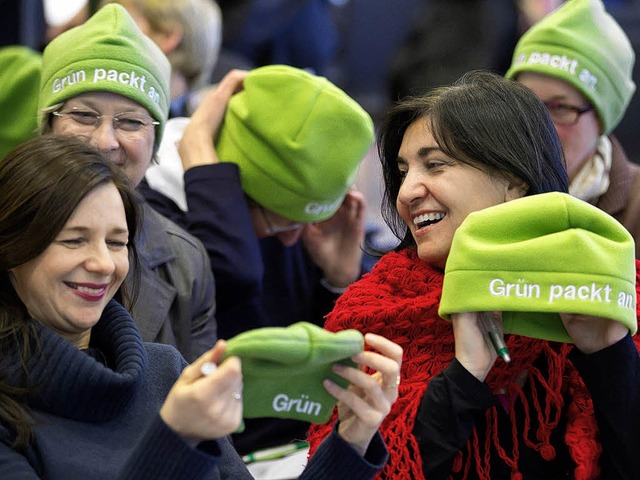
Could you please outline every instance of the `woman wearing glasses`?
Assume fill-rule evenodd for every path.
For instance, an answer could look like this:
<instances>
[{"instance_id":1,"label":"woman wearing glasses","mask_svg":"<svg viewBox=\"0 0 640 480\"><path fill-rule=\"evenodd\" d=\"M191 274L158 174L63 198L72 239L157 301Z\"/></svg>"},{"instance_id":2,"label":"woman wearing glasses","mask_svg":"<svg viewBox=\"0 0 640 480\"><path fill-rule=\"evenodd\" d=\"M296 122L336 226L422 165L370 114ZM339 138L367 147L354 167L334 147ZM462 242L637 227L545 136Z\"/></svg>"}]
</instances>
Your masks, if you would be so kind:
<instances>
[{"instance_id":1,"label":"woman wearing glasses","mask_svg":"<svg viewBox=\"0 0 640 480\"><path fill-rule=\"evenodd\" d=\"M517 80L532 90L546 105L554 122L564 150L570 184L570 194L595 205L613 216L628 229L636 241L636 257L640 255L640 168L628 160L623 149L611 133L623 117L635 90L632 74L634 59L633 49L623 30L605 10L601 0L575 0L568 2L527 31L517 44L513 57L513 62L506 76Z\"/></svg>"},{"instance_id":2,"label":"woman wearing glasses","mask_svg":"<svg viewBox=\"0 0 640 480\"><path fill-rule=\"evenodd\" d=\"M170 64L160 49L140 31L134 21L120 5L107 5L82 25L59 35L48 45L43 54L42 77L39 98L39 114L42 133L55 133L81 138L100 150L110 161L124 171L135 187L139 187L161 141L169 109ZM138 247L141 253L139 266L141 282L139 296L132 313L140 329L143 340L175 345L188 361L192 361L211 348L217 338L215 286L207 253L201 242L156 211L146 202L141 202L144 213Z\"/></svg>"}]
</instances>

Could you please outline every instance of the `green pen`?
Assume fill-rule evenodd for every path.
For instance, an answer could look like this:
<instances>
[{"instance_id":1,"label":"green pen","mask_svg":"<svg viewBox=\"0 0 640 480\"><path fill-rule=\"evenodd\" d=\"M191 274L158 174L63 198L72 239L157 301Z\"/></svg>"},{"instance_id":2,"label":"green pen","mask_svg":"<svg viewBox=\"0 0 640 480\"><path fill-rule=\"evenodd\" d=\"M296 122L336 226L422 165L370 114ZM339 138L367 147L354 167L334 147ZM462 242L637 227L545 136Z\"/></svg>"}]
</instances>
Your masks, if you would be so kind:
<instances>
[{"instance_id":1,"label":"green pen","mask_svg":"<svg viewBox=\"0 0 640 480\"><path fill-rule=\"evenodd\" d=\"M478 319L480 324L484 330L491 344L495 350L498 356L502 358L507 363L511 362L510 355L503 338L503 334L498 327L493 316L490 312L478 312Z\"/></svg>"},{"instance_id":2,"label":"green pen","mask_svg":"<svg viewBox=\"0 0 640 480\"><path fill-rule=\"evenodd\" d=\"M272 460L282 458L303 449L307 448L310 445L305 441L300 441L289 444L257 451L249 454L242 457L242 459L245 464L249 464L257 461Z\"/></svg>"}]
</instances>

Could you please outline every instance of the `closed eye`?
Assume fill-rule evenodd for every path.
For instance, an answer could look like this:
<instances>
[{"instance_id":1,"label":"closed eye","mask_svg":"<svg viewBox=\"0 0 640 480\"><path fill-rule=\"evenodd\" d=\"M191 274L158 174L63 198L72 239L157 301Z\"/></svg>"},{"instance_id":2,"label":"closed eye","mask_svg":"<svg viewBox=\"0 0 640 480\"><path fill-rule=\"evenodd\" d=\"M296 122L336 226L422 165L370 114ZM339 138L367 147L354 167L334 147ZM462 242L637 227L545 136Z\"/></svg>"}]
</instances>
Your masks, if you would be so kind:
<instances>
[{"instance_id":1,"label":"closed eye","mask_svg":"<svg viewBox=\"0 0 640 480\"><path fill-rule=\"evenodd\" d=\"M70 247L77 247L81 245L86 242L86 239L82 238L71 238L69 239L59 240L58 243Z\"/></svg>"},{"instance_id":2,"label":"closed eye","mask_svg":"<svg viewBox=\"0 0 640 480\"><path fill-rule=\"evenodd\" d=\"M127 247L128 243L129 242L112 240L111 241L107 241L108 246L112 249L115 250L120 250Z\"/></svg>"}]
</instances>

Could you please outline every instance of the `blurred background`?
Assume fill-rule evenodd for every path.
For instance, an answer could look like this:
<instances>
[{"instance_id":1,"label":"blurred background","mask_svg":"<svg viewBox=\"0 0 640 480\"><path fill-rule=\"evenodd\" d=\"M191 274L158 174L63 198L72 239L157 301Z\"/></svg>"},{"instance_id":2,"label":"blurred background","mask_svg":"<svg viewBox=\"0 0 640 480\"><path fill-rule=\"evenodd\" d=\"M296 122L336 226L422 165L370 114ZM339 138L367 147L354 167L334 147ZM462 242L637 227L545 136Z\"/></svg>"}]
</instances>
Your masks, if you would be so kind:
<instances>
[{"instance_id":1,"label":"blurred background","mask_svg":"<svg viewBox=\"0 0 640 480\"><path fill-rule=\"evenodd\" d=\"M451 83L469 69L489 69L503 74L510 64L512 51L520 35L530 26L559 5L560 0L219 0L204 0L216 4L221 20L213 24L219 40L213 69L206 74L213 85L231 68L251 68L274 63L282 63L302 68L327 77L353 97L378 121L390 103L406 95L416 94L438 85ZM101 4L95 0L0 0L3 14L0 20L0 45L24 45L40 51L57 34L86 20ZM373 147L362 167L357 187L366 194L372 231L379 232L378 242L387 242L386 231L379 218L381 187L377 156ZM640 164L640 102L636 93L623 120L614 133L621 142L632 161ZM627 33L636 51L640 51L640 0L610 0L603 3ZM167 0L130 0L118 2L160 8ZM640 73L637 61L634 72L635 83L640 85ZM0 86L4 77L12 72L0 71ZM191 0L175 0L180 4Z\"/></svg>"}]
</instances>

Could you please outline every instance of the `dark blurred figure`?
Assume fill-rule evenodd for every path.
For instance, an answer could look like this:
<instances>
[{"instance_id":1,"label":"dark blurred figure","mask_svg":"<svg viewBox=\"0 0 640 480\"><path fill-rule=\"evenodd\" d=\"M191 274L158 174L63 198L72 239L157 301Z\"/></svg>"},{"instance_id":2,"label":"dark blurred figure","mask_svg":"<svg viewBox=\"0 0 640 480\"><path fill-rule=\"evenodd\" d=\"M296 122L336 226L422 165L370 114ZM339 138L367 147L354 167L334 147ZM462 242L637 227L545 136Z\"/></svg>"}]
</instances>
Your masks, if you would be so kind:
<instances>
[{"instance_id":1,"label":"dark blurred figure","mask_svg":"<svg viewBox=\"0 0 640 480\"><path fill-rule=\"evenodd\" d=\"M227 50L243 57L256 67L271 64L284 64L310 70L319 75L327 76L334 60L338 44L338 33L331 14L331 7L328 0L223 0L218 2L223 14L223 47Z\"/></svg>"},{"instance_id":2,"label":"dark blurred figure","mask_svg":"<svg viewBox=\"0 0 640 480\"><path fill-rule=\"evenodd\" d=\"M617 21L628 37L637 57L640 53L640 0L621 0L611 1L605 2L609 12ZM640 163L640 137L638 134L638 126L640 123L640 102L636 97L628 106L624 116L620 123L613 132L620 142L624 147L629 159L635 163ZM632 78L636 85L640 85L640 62L636 60L632 74Z\"/></svg>"},{"instance_id":3,"label":"dark blurred figure","mask_svg":"<svg viewBox=\"0 0 640 480\"><path fill-rule=\"evenodd\" d=\"M475 69L488 69L503 75L510 65L511 54L519 37L519 12L515 0L430 0L426 2L423 10L407 39L398 51L395 62L391 65L389 82L391 100L399 99L408 95L418 95L434 87L451 83L465 72Z\"/></svg>"},{"instance_id":4,"label":"dark blurred figure","mask_svg":"<svg viewBox=\"0 0 640 480\"><path fill-rule=\"evenodd\" d=\"M24 45L36 50L41 50L44 45L45 24L44 17L42 0L0 0L0 11L2 11L2 15L0 15L0 46L15 45Z\"/></svg>"}]
</instances>

